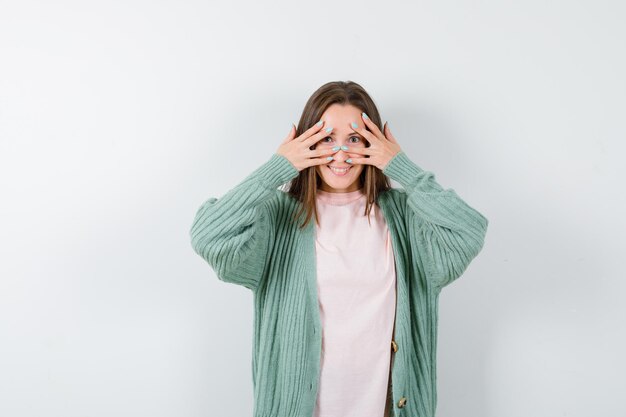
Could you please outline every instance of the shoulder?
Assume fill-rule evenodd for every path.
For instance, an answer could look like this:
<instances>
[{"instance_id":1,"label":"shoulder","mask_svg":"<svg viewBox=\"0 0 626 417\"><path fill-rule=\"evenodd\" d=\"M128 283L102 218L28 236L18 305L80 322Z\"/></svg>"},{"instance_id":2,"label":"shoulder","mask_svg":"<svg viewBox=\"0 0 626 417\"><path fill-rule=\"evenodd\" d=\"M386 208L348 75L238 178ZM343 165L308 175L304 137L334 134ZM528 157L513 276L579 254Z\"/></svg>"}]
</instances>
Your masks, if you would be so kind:
<instances>
[{"instance_id":1,"label":"shoulder","mask_svg":"<svg viewBox=\"0 0 626 417\"><path fill-rule=\"evenodd\" d=\"M288 192L278 188L275 198L271 199L275 202L273 203L283 206L293 206L299 204L299 203L296 198L295 198Z\"/></svg>"},{"instance_id":2,"label":"shoulder","mask_svg":"<svg viewBox=\"0 0 626 417\"><path fill-rule=\"evenodd\" d=\"M379 200L380 204L392 205L401 206L406 203L407 195L405 190L400 188L390 188L379 195Z\"/></svg>"},{"instance_id":3,"label":"shoulder","mask_svg":"<svg viewBox=\"0 0 626 417\"><path fill-rule=\"evenodd\" d=\"M386 195L387 197L388 198L397 199L405 197L406 193L405 189L399 188L389 188L389 189L381 194L382 195Z\"/></svg>"},{"instance_id":4,"label":"shoulder","mask_svg":"<svg viewBox=\"0 0 626 417\"><path fill-rule=\"evenodd\" d=\"M298 207L299 203L294 197L287 192L280 189L276 189L273 196L263 203L265 210L269 212L274 216L283 216L285 213L292 212Z\"/></svg>"}]
</instances>

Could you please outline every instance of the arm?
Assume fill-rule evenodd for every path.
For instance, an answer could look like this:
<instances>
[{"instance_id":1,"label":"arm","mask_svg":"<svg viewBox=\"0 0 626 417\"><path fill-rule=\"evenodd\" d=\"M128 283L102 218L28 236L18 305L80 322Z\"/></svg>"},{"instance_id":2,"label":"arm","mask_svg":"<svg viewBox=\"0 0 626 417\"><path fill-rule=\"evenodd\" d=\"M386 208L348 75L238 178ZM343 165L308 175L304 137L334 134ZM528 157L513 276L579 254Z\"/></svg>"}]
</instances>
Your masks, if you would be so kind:
<instances>
[{"instance_id":1,"label":"arm","mask_svg":"<svg viewBox=\"0 0 626 417\"><path fill-rule=\"evenodd\" d=\"M483 246L488 224L488 220L484 216L461 199L453 189L444 189L435 180L434 174L421 168L408 158L404 151L399 151L383 169L383 173L401 184L407 195L407 210L420 219L423 227L412 232L420 233L428 247L427 255L435 269L434 284L439 290L461 276L472 260L479 253Z\"/></svg>"},{"instance_id":2,"label":"arm","mask_svg":"<svg viewBox=\"0 0 626 417\"><path fill-rule=\"evenodd\" d=\"M264 270L274 232L270 214L265 203L280 192L277 187L298 175L298 170L286 157L275 153L271 158L253 172L240 183L219 198L211 197L202 204L197 211L189 232L193 249L210 265L222 281L241 285L254 291L258 286Z\"/></svg>"}]
</instances>

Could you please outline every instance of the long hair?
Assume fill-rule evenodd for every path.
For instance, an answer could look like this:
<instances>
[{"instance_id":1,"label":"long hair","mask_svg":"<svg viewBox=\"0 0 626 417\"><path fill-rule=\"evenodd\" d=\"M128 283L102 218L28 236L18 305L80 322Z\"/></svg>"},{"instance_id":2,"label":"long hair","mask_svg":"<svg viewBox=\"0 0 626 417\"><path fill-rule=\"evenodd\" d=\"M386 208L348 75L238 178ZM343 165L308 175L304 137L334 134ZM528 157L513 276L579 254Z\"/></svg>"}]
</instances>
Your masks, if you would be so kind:
<instances>
[{"instance_id":1,"label":"long hair","mask_svg":"<svg viewBox=\"0 0 626 417\"><path fill-rule=\"evenodd\" d=\"M380 116L377 108L372 99L362 86L352 81L336 81L326 83L316 90L308 100L304 108L296 130L296 138L319 121L326 109L333 104L352 105L366 113L370 119L374 123L382 130ZM317 225L319 221L316 206L316 192L321 183L321 178L316 171L316 166L311 166L300 171L297 177L290 181L286 191L291 196L301 203L294 219L296 221L306 212L306 217L300 227L304 228L314 215ZM358 180L366 197L365 215L369 216L373 204L377 203L378 197L381 193L391 188L389 180L375 165L364 164ZM366 147L371 146L367 142Z\"/></svg>"}]
</instances>

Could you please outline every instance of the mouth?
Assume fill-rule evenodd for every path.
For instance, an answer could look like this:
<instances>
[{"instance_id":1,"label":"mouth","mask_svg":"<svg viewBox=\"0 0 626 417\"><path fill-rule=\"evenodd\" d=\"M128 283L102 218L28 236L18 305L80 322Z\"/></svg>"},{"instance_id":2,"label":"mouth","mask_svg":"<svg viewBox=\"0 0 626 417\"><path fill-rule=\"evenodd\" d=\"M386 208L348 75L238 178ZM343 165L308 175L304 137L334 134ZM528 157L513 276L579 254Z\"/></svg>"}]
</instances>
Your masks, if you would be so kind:
<instances>
[{"instance_id":1,"label":"mouth","mask_svg":"<svg viewBox=\"0 0 626 417\"><path fill-rule=\"evenodd\" d=\"M341 168L332 167L328 165L326 165L328 168L334 175L339 176L345 176L352 167L352 166Z\"/></svg>"}]
</instances>

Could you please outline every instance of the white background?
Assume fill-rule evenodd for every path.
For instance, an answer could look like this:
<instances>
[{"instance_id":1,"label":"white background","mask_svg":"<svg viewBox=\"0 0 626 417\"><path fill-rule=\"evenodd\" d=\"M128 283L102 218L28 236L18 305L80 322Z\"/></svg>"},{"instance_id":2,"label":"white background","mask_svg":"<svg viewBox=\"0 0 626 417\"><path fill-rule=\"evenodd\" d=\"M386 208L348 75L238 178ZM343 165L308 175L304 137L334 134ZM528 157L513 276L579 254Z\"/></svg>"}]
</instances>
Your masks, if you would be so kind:
<instances>
[{"instance_id":1,"label":"white background","mask_svg":"<svg viewBox=\"0 0 626 417\"><path fill-rule=\"evenodd\" d=\"M252 292L242 287L223 283L191 248L188 232L197 208L210 196L221 196L271 156L298 118L309 95L327 81L354 80L368 90L404 150L415 163L434 173L441 186L452 188L491 221L484 248L462 277L441 293L438 360L439 416L497 417L624 416L626 284L624 273L626 108L625 5L618 1L558 1L304 2L109 1L0 2L0 278L0 413L3 417L242 416L252 415Z\"/></svg>"}]
</instances>

